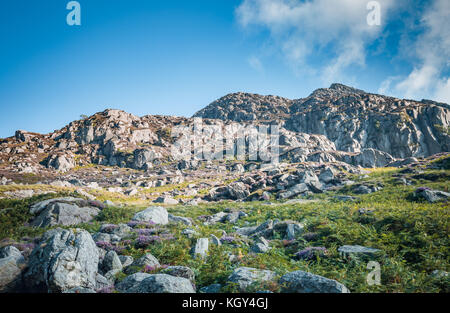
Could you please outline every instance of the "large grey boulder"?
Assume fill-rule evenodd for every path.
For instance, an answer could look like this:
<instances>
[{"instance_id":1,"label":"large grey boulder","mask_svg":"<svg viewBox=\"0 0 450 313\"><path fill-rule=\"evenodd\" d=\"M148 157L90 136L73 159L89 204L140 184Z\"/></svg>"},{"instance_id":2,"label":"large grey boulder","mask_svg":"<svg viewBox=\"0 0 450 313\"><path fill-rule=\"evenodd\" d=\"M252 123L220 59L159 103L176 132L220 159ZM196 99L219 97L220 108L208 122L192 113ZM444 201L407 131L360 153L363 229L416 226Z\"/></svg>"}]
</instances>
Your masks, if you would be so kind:
<instances>
[{"instance_id":1,"label":"large grey boulder","mask_svg":"<svg viewBox=\"0 0 450 313\"><path fill-rule=\"evenodd\" d=\"M34 204L30 207L30 214L36 215L40 213L50 204L56 202L61 202L65 203L72 202L78 202L83 201L85 200L81 198L67 197L61 197L59 198L55 198L38 202Z\"/></svg>"},{"instance_id":2,"label":"large grey boulder","mask_svg":"<svg viewBox=\"0 0 450 313\"><path fill-rule=\"evenodd\" d=\"M296 271L283 275L280 280L279 283L281 287L281 291L287 293L349 293L349 290L342 284L336 281L317 275L302 271Z\"/></svg>"},{"instance_id":3,"label":"large grey boulder","mask_svg":"<svg viewBox=\"0 0 450 313\"><path fill-rule=\"evenodd\" d=\"M0 259L4 258L13 257L17 259L23 259L23 257L21 253L16 247L12 246L7 246L0 249Z\"/></svg>"},{"instance_id":4,"label":"large grey boulder","mask_svg":"<svg viewBox=\"0 0 450 313\"><path fill-rule=\"evenodd\" d=\"M85 206L87 207L79 207L78 205L61 202L52 202L32 221L31 226L38 227L42 228L59 225L64 226L69 226L76 225L82 223L86 223L92 220L96 216L100 213L100 209L93 207Z\"/></svg>"},{"instance_id":5,"label":"large grey boulder","mask_svg":"<svg viewBox=\"0 0 450 313\"><path fill-rule=\"evenodd\" d=\"M115 251L111 250L112 251L108 251L103 259L101 266L103 273L106 273L113 270L122 270L122 263L119 257Z\"/></svg>"},{"instance_id":6,"label":"large grey boulder","mask_svg":"<svg viewBox=\"0 0 450 313\"><path fill-rule=\"evenodd\" d=\"M137 213L136 213L133 218L134 221L147 222L152 222L156 224L160 224L164 225L168 224L169 220L168 219L168 213L166 209L162 207L150 207L145 210Z\"/></svg>"},{"instance_id":7,"label":"large grey boulder","mask_svg":"<svg viewBox=\"0 0 450 313\"><path fill-rule=\"evenodd\" d=\"M177 277L182 277L187 279L194 283L195 279L195 275L194 271L190 268L185 266L169 266L160 273L166 274Z\"/></svg>"},{"instance_id":8,"label":"large grey boulder","mask_svg":"<svg viewBox=\"0 0 450 313\"><path fill-rule=\"evenodd\" d=\"M166 274L155 274L137 273L127 277L116 286L116 290L123 293L195 293L195 291L190 280L182 277L177 277Z\"/></svg>"},{"instance_id":9,"label":"large grey boulder","mask_svg":"<svg viewBox=\"0 0 450 313\"><path fill-rule=\"evenodd\" d=\"M18 249L12 246L1 248L0 253L0 293L9 292L20 292L22 287L22 272L26 264L24 258Z\"/></svg>"},{"instance_id":10,"label":"large grey boulder","mask_svg":"<svg viewBox=\"0 0 450 313\"><path fill-rule=\"evenodd\" d=\"M416 197L425 199L426 200L431 203L446 201L450 199L450 193L445 192L437 190L433 190L425 188L418 188L415 192Z\"/></svg>"},{"instance_id":11,"label":"large grey boulder","mask_svg":"<svg viewBox=\"0 0 450 313\"><path fill-rule=\"evenodd\" d=\"M123 293L136 293L139 286L142 281L150 276L150 274L144 273L139 272L126 277L126 278L116 285L116 290Z\"/></svg>"},{"instance_id":12,"label":"large grey boulder","mask_svg":"<svg viewBox=\"0 0 450 313\"><path fill-rule=\"evenodd\" d=\"M142 267L146 266L156 268L162 266L159 263L158 259L154 257L151 253L147 253L138 259L134 261L131 265L131 267Z\"/></svg>"},{"instance_id":13,"label":"large grey boulder","mask_svg":"<svg viewBox=\"0 0 450 313\"><path fill-rule=\"evenodd\" d=\"M154 200L154 203L159 203L169 205L175 205L179 203L179 201L171 197L167 196L161 196Z\"/></svg>"},{"instance_id":14,"label":"large grey boulder","mask_svg":"<svg viewBox=\"0 0 450 313\"><path fill-rule=\"evenodd\" d=\"M194 287L192 285L191 281L185 278L181 277L177 277L165 274L154 274L147 278L142 281L137 289L137 293L195 293Z\"/></svg>"},{"instance_id":15,"label":"large grey boulder","mask_svg":"<svg viewBox=\"0 0 450 313\"><path fill-rule=\"evenodd\" d=\"M58 228L46 232L41 239L40 244L35 248L30 256L28 264L28 269L24 276L25 283L33 291L48 292L63 292L76 287L82 287L90 289L94 289L96 285L96 277L98 269L99 252L90 234L86 231L81 229L69 230Z\"/></svg>"},{"instance_id":16,"label":"large grey boulder","mask_svg":"<svg viewBox=\"0 0 450 313\"><path fill-rule=\"evenodd\" d=\"M228 282L232 283L237 284L240 291L245 292L250 286L258 284L262 284L273 281L275 280L276 276L274 272L267 270L262 270L253 268L245 267L240 267L235 269L232 274L228 278Z\"/></svg>"},{"instance_id":17,"label":"large grey boulder","mask_svg":"<svg viewBox=\"0 0 450 313\"><path fill-rule=\"evenodd\" d=\"M293 186L286 191L280 193L278 196L279 199L288 199L298 195L306 192L309 191L308 185L305 183L300 183Z\"/></svg>"},{"instance_id":18,"label":"large grey boulder","mask_svg":"<svg viewBox=\"0 0 450 313\"><path fill-rule=\"evenodd\" d=\"M235 200L243 199L250 195L250 192L248 186L241 182L234 182L227 186L227 190L229 195L229 198Z\"/></svg>"}]
</instances>

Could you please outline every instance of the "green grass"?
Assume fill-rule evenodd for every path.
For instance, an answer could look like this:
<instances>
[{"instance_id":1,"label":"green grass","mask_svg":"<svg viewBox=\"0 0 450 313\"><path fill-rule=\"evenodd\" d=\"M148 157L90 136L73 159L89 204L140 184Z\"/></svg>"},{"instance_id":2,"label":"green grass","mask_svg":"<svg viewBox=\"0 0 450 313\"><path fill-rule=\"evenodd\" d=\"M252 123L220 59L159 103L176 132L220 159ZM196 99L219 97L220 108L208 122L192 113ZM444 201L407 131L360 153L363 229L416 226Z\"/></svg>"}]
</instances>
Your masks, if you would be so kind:
<instances>
[{"instance_id":1,"label":"green grass","mask_svg":"<svg viewBox=\"0 0 450 313\"><path fill-rule=\"evenodd\" d=\"M159 259L161 264L189 266L195 271L197 288L215 283L225 285L227 278L235 268L242 266L273 270L280 276L293 270L303 270L337 280L345 285L353 292L450 292L450 285L448 279L431 278L430 273L434 270L450 271L449 259L450 207L448 203L429 203L412 199L411 195L417 187L422 186L445 191L450 187L449 170L425 170L424 175L406 174L406 178L414 183L410 186L399 185L394 178L400 172L396 169L373 170L366 178L353 177L357 182L380 183L384 186L382 190L368 195L357 195L358 202L341 202L332 200L335 195L353 194L350 186L338 192L329 192L309 197L318 201L309 203L268 205L260 202L231 202L209 203L191 207L177 206L167 209L170 213L193 218L198 236L190 239L181 234L186 225L169 225L158 230L158 234L170 233L177 239L167 240L153 244L144 249L136 247L132 242L122 253L138 257L149 252ZM223 229L231 236L235 226L257 225L269 219L292 220L306 223L306 232L315 233L317 237L310 241L300 238L290 243L277 236L271 243L273 249L264 254L250 254L246 240L240 240L233 245L211 246L207 260L194 259L189 253L197 238L213 235L220 237ZM0 238L12 238L18 240L24 236L39 236L45 230L36 230L23 225L32 218L28 212L29 204L56 195L48 195L20 201L0 200ZM347 260L340 256L337 250L340 245L356 244L381 249L382 253L374 259L381 265L381 286L369 286L365 280L371 270L367 269L367 261ZM124 223L129 221L136 212L144 208L144 204L140 205L104 209L94 223L79 226L94 232L104 223ZM228 208L240 209L248 213L248 217L239 220L236 225L219 223L211 226L204 226L197 217L216 213ZM313 246L327 247L327 256L310 261L300 261L293 258L294 253L302 249ZM256 290L263 288L277 292L279 286L273 284L269 286L255 286ZM373 209L373 214L359 215L359 208ZM223 291L236 291L235 286L227 285ZM237 260L229 261L229 253L238 256Z\"/></svg>"}]
</instances>

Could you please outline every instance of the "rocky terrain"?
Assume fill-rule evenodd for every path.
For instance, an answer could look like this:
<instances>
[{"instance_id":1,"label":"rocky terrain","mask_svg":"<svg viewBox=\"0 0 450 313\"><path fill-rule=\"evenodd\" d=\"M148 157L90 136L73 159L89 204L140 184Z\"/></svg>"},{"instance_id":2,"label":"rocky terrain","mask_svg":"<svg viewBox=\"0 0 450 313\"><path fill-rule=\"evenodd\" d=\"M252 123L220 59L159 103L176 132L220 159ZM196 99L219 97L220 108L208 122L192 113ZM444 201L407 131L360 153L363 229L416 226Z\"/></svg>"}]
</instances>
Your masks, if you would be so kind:
<instances>
[{"instance_id":1,"label":"rocky terrain","mask_svg":"<svg viewBox=\"0 0 450 313\"><path fill-rule=\"evenodd\" d=\"M243 93L230 94L210 104L191 118L147 115L140 117L118 110L108 110L83 118L49 134L40 134L19 130L11 138L0 139L0 292L112 292L129 293L258 292L449 292L449 216L450 105L427 100L413 101L373 94L334 83L330 88L316 90L308 97L294 100ZM252 145L249 135L240 133L240 127L276 124L279 128L277 163L268 162L260 155L253 159L226 158L206 161L191 147L194 158L179 160L173 152L178 140L187 134L173 132L178 126L194 126L199 117L203 123L230 132L248 148ZM381 283L367 284L369 261L374 261L381 266ZM207 137L201 146L210 147L222 141L223 137ZM238 143L234 141L223 150L236 150ZM265 143L274 135L270 133L262 138ZM189 140L196 138L196 133L187 135Z\"/></svg>"}]
</instances>

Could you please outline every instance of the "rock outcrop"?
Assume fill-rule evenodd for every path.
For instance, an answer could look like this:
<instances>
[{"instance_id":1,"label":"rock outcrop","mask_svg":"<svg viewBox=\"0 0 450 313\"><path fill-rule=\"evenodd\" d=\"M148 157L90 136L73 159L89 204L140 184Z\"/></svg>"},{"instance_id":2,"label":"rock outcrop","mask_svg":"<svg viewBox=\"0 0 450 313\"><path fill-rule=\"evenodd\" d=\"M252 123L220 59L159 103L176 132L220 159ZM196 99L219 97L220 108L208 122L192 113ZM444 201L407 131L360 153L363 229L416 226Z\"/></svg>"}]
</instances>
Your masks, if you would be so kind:
<instances>
[{"instance_id":1,"label":"rock outcrop","mask_svg":"<svg viewBox=\"0 0 450 313\"><path fill-rule=\"evenodd\" d=\"M96 277L98 270L98 265L99 257L98 250L91 236L87 231L79 229L71 230L58 229L51 230L44 234L39 244L33 251L28 262L28 269L24 275L24 280L29 290L39 292L63 292L78 287L94 289L96 285Z\"/></svg>"}]
</instances>

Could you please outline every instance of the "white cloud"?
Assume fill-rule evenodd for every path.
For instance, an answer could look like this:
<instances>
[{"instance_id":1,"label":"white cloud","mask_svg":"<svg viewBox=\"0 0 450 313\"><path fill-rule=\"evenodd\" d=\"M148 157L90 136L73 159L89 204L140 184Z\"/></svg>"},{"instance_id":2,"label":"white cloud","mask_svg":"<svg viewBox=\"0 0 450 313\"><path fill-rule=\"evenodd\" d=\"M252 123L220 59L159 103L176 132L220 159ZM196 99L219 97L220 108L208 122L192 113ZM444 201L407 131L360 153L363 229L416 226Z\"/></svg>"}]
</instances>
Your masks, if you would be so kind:
<instances>
[{"instance_id":1,"label":"white cloud","mask_svg":"<svg viewBox=\"0 0 450 313\"><path fill-rule=\"evenodd\" d=\"M449 67L450 51L450 1L446 0L434 0L428 8L423 14L420 21L425 30L416 40L413 47L413 51L418 61L409 75L395 85L394 90L405 97L417 99L426 98L450 103L449 86L449 78L445 74Z\"/></svg>"},{"instance_id":2,"label":"white cloud","mask_svg":"<svg viewBox=\"0 0 450 313\"><path fill-rule=\"evenodd\" d=\"M236 10L238 20L243 27L260 26L267 28L276 44L280 47L289 64L296 68L308 65L308 58L326 55L323 59L330 59L327 50L332 47L331 61L322 65L321 75L324 82L331 82L341 80L342 73L345 68L353 64L364 65L366 56L365 46L377 37L383 28L383 23L387 12L394 4L395 0L380 0L382 19L382 26L369 26L367 22L367 0L312 0L308 1L292 0L245 0Z\"/></svg>"},{"instance_id":3,"label":"white cloud","mask_svg":"<svg viewBox=\"0 0 450 313\"><path fill-rule=\"evenodd\" d=\"M262 63L259 58L255 56L251 56L248 60L249 65L254 69L259 72L263 72L264 70Z\"/></svg>"}]
</instances>

